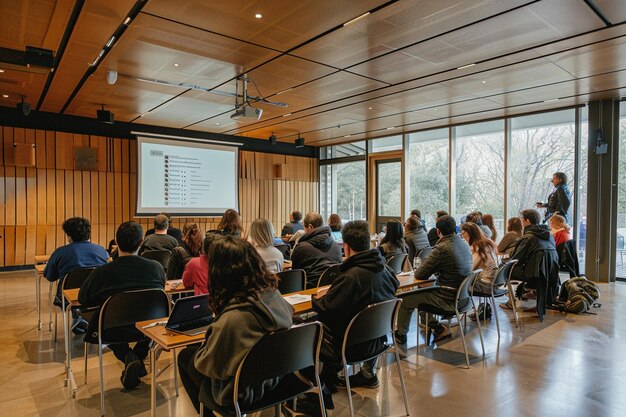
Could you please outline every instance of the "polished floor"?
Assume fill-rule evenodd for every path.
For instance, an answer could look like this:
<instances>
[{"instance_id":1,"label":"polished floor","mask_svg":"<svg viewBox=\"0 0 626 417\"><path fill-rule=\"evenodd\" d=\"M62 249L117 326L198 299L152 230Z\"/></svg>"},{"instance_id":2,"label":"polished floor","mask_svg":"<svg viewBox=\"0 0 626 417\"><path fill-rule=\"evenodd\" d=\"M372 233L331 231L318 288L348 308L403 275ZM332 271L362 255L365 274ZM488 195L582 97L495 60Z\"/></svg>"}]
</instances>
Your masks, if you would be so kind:
<instances>
[{"instance_id":1,"label":"polished floor","mask_svg":"<svg viewBox=\"0 0 626 417\"><path fill-rule=\"evenodd\" d=\"M479 337L474 323L468 322L472 369L465 369L458 327L453 329L453 337L436 347L421 348L417 357L415 328L409 335L409 348L402 352L402 367L407 385L411 415L434 417L458 416L471 417L547 416L552 417L626 417L626 397L623 393L626 386L626 284L602 284L601 307L594 315L565 315L550 311L542 324L532 313L523 313L521 328L515 328L511 313L500 310L501 339L498 343L495 321L489 319L485 328L486 358L481 359ZM99 416L99 393L97 355L90 356L87 385L83 385L82 345L76 340L73 365L78 386L77 399L71 399L63 385L63 341L61 336L56 344L52 342L50 331L37 331L33 271L0 274L0 381L0 416ZM353 398L357 414L365 416L403 416L404 410L396 368L390 355L388 364L379 371L381 386L377 389L355 389ZM125 393L120 382L121 366L110 352L105 354L106 407L108 416L148 416L150 409L149 377L135 390ZM194 416L195 412L184 391L175 397L172 367L158 378L157 416ZM336 408L329 416L349 417L345 390L334 395ZM172 357L163 353L158 366L165 367Z\"/></svg>"}]
</instances>

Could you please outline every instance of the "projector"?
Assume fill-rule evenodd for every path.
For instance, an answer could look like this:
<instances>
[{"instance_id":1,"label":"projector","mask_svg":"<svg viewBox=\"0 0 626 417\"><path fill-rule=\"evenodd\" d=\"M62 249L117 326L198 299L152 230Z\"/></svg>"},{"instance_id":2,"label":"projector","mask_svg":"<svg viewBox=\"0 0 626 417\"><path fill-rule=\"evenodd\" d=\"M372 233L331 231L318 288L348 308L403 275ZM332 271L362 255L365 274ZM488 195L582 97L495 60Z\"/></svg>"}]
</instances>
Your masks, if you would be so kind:
<instances>
[{"instance_id":1,"label":"projector","mask_svg":"<svg viewBox=\"0 0 626 417\"><path fill-rule=\"evenodd\" d=\"M232 114L230 116L231 119L238 120L240 119L245 120L258 120L262 117L263 110L261 109L254 108L250 106L245 106L238 109Z\"/></svg>"}]
</instances>

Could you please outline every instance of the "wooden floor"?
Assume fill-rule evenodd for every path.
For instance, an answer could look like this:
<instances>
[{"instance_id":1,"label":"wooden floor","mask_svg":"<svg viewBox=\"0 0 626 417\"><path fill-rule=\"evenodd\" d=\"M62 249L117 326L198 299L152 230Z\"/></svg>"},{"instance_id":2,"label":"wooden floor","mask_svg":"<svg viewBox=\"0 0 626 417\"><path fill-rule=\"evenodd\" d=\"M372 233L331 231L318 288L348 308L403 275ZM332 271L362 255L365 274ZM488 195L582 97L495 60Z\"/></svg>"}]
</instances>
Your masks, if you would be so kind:
<instances>
[{"instance_id":1,"label":"wooden floor","mask_svg":"<svg viewBox=\"0 0 626 417\"><path fill-rule=\"evenodd\" d=\"M542 324L530 313L523 313L523 325L516 330L510 312L498 311L502 332L499 345L494 321L488 320L486 332L486 359L481 359L478 334L474 323L468 323L472 368L463 369L463 354L457 327L453 329L453 338L435 348L420 348L419 362L415 346L416 335L414 327L409 335L409 349L403 353L402 367L407 385L412 416L443 417L447 416L482 417L528 416L571 417L585 416L626 417L626 397L623 393L626 386L626 284L602 284L602 308L594 315L564 315L550 311ZM88 384L83 386L82 346L77 340L73 364L79 388L76 400L70 399L63 385L63 337L54 345L49 331L36 330L34 271L0 274L0 313L3 319L0 323L0 416L99 416L99 393L97 356L90 357ZM148 416L150 408L150 386L143 382L136 391L123 392L120 381L121 365L109 351L105 356L105 375L107 416ZM404 411L396 367L391 363L380 370L381 386L377 389L356 389L353 398L358 414L366 416L402 416ZM159 378L157 416L192 416L196 414L183 390L178 398L174 394L173 372L170 367ZM349 417L345 390L334 395L336 408L329 416ZM159 366L166 366L172 356L162 354Z\"/></svg>"}]
</instances>

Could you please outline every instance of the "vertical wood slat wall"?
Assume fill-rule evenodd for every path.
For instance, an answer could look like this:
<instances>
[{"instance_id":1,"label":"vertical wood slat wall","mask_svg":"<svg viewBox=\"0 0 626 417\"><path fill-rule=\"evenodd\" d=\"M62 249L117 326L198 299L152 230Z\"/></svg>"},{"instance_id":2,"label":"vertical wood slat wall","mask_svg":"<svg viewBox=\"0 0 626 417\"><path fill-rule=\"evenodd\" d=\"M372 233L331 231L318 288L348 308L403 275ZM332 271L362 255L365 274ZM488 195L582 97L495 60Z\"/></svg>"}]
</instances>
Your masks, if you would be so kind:
<instances>
[{"instance_id":1,"label":"vertical wood slat wall","mask_svg":"<svg viewBox=\"0 0 626 417\"><path fill-rule=\"evenodd\" d=\"M92 226L92 241L106 247L114 235L115 229L121 222L131 219L137 221L146 229L152 226L152 219L134 217L136 197L136 144L134 140L0 126L0 267L32 264L34 255L49 254L57 247L66 243L60 226L67 217L80 216L90 219ZM296 209L304 213L318 209L318 165L316 159L241 151L239 155L239 199L240 211L246 232L254 219L264 217L271 220L278 235L283 223L288 221L289 213ZM97 171L74 170L74 147L90 147L98 149ZM14 145L18 142L35 144L35 167L15 167L14 162ZM195 221L203 231L216 228L220 218L175 218L173 224L180 228L188 221ZM282 179L275 176L277 163L281 165Z\"/></svg>"}]
</instances>

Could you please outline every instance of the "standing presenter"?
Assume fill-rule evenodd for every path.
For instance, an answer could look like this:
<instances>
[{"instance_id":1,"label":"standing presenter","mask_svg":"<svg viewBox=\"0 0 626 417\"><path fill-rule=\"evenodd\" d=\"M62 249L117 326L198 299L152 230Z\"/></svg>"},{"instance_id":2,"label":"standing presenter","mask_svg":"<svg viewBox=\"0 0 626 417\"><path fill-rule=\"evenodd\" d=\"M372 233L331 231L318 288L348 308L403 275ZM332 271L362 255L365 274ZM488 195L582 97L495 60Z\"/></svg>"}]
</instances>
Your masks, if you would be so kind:
<instances>
[{"instance_id":1,"label":"standing presenter","mask_svg":"<svg viewBox=\"0 0 626 417\"><path fill-rule=\"evenodd\" d=\"M555 214L559 214L565 217L566 222L569 223L568 218L568 212L571 202L571 193L567 185L567 175L562 172L555 172L551 181L555 188L549 196L547 203L537 202L536 207L539 208L546 208L544 222L547 222L550 217Z\"/></svg>"}]
</instances>

